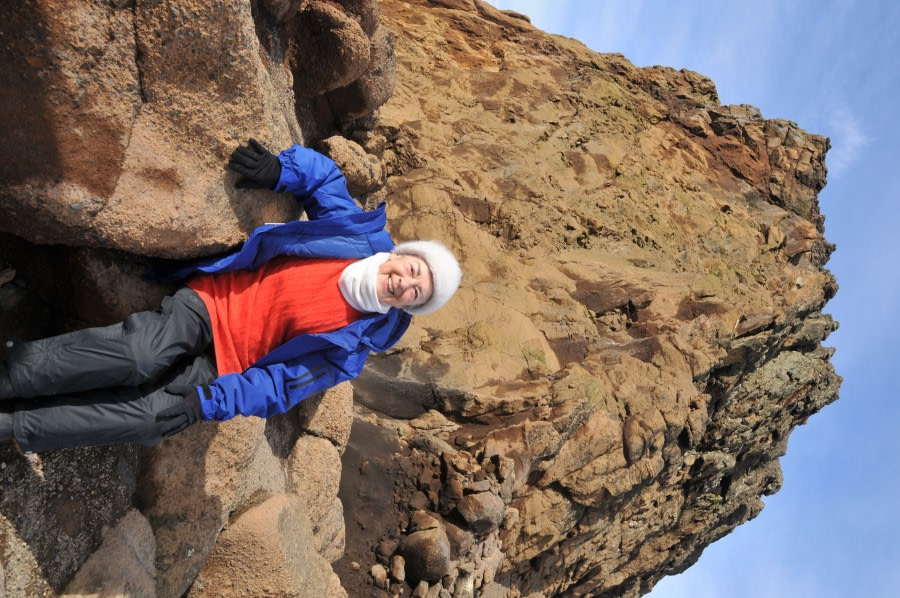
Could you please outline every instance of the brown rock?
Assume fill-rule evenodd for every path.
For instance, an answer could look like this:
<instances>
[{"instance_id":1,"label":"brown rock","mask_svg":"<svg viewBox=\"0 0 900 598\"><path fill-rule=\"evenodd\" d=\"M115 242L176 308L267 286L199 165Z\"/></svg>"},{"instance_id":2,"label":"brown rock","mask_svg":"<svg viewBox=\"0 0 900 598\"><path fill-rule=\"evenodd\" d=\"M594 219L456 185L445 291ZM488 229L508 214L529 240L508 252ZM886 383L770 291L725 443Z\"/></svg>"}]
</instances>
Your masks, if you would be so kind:
<instances>
[{"instance_id":1,"label":"brown rock","mask_svg":"<svg viewBox=\"0 0 900 598\"><path fill-rule=\"evenodd\" d=\"M256 447L262 438L265 421L257 418L237 418L225 423L203 423L164 441L149 454L139 482L139 508L151 523L156 541L157 592L162 595L181 595L189 587L211 552L217 534L223 527L243 491L242 474L253 459Z\"/></svg>"},{"instance_id":2,"label":"brown rock","mask_svg":"<svg viewBox=\"0 0 900 598\"><path fill-rule=\"evenodd\" d=\"M467 493L478 493L487 492L492 489L492 485L491 480L487 479L480 480L471 482L465 484L464 488Z\"/></svg>"},{"instance_id":3,"label":"brown rock","mask_svg":"<svg viewBox=\"0 0 900 598\"><path fill-rule=\"evenodd\" d=\"M392 556L399 546L399 540L387 539L379 543L376 551L378 556L386 562L388 562L389 558Z\"/></svg>"},{"instance_id":4,"label":"brown rock","mask_svg":"<svg viewBox=\"0 0 900 598\"><path fill-rule=\"evenodd\" d=\"M401 582L405 580L405 559L400 555L395 555L391 558L390 565L390 574L393 579Z\"/></svg>"},{"instance_id":5,"label":"brown rock","mask_svg":"<svg viewBox=\"0 0 900 598\"><path fill-rule=\"evenodd\" d=\"M439 7L470 12L476 12L477 10L475 0L428 0L428 3Z\"/></svg>"},{"instance_id":6,"label":"brown rock","mask_svg":"<svg viewBox=\"0 0 900 598\"><path fill-rule=\"evenodd\" d=\"M377 28L380 14L380 3L376 0L336 0L345 10L358 20L362 29L367 35L371 37Z\"/></svg>"},{"instance_id":7,"label":"brown rock","mask_svg":"<svg viewBox=\"0 0 900 598\"><path fill-rule=\"evenodd\" d=\"M437 529L442 527L442 521L433 515L421 510L411 513L409 530L414 531L420 531L424 530Z\"/></svg>"},{"instance_id":8,"label":"brown rock","mask_svg":"<svg viewBox=\"0 0 900 598\"><path fill-rule=\"evenodd\" d=\"M502 528L507 530L513 528L519 521L519 513L518 509L512 507L508 507L504 515L504 518L502 522Z\"/></svg>"},{"instance_id":9,"label":"brown rock","mask_svg":"<svg viewBox=\"0 0 900 598\"><path fill-rule=\"evenodd\" d=\"M501 498L495 494L488 492L480 492L473 494L468 494L458 501L457 508L467 523L476 534L485 534L496 530L503 519L506 507Z\"/></svg>"},{"instance_id":10,"label":"brown rock","mask_svg":"<svg viewBox=\"0 0 900 598\"><path fill-rule=\"evenodd\" d=\"M406 575L414 584L423 579L430 582L437 581L450 570L450 545L447 535L442 527L436 527L414 532L404 537L401 543L400 550L406 561Z\"/></svg>"},{"instance_id":11,"label":"brown rock","mask_svg":"<svg viewBox=\"0 0 900 598\"><path fill-rule=\"evenodd\" d=\"M653 432L648 423L638 416L628 417L623 428L623 441L625 456L629 463L633 463L641 458L650 447L650 443Z\"/></svg>"},{"instance_id":12,"label":"brown rock","mask_svg":"<svg viewBox=\"0 0 900 598\"><path fill-rule=\"evenodd\" d=\"M739 337L750 334L754 334L771 325L774 321L774 316L771 314L760 314L756 315L750 316L741 319L734 329L735 336Z\"/></svg>"},{"instance_id":13,"label":"brown rock","mask_svg":"<svg viewBox=\"0 0 900 598\"><path fill-rule=\"evenodd\" d=\"M766 120L751 106L721 106L713 82L700 74L663 67L637 68L620 56L594 54L577 42L544 36L519 19L478 3L432 0L382 3L382 19L396 37L397 86L370 135L353 137L365 147L383 147L392 233L404 238L426 235L449 241L463 258L466 279L458 296L427 322L414 323L400 351L370 363L383 379L380 392L363 389L367 406L397 415L396 392L402 392L408 421L434 408L462 427L446 434L457 455L443 455L441 509L453 508L451 479L489 480L510 507L502 532L503 583L522 592L635 595L674 562L688 563L692 553L760 511L759 494L778 488L777 459L791 427L834 398L837 381L824 351L816 369L800 359L816 390L791 379L790 408L771 412L741 380L768 369L772 356L814 351L830 327L821 324L821 309L834 290L832 277L820 267L829 251L814 195L824 182L825 140L784 121ZM456 584L459 592L492 577L500 554L483 545L479 560ZM722 445L759 460L754 472L702 448ZM639 522L626 514L652 512Z\"/></svg>"},{"instance_id":14,"label":"brown rock","mask_svg":"<svg viewBox=\"0 0 900 598\"><path fill-rule=\"evenodd\" d=\"M310 98L346 85L360 77L370 64L370 40L357 21L332 4L316 0L311 0L296 18L296 29L288 54L288 63L294 75L294 91L298 98Z\"/></svg>"},{"instance_id":15,"label":"brown rock","mask_svg":"<svg viewBox=\"0 0 900 598\"><path fill-rule=\"evenodd\" d=\"M432 455L440 455L446 452L455 452L456 450L445 441L427 432L415 432L403 438L410 449L416 449Z\"/></svg>"},{"instance_id":16,"label":"brown rock","mask_svg":"<svg viewBox=\"0 0 900 598\"><path fill-rule=\"evenodd\" d=\"M307 4L309 0L261 0L260 4L273 16L280 21L293 17L296 12Z\"/></svg>"},{"instance_id":17,"label":"brown rock","mask_svg":"<svg viewBox=\"0 0 900 598\"><path fill-rule=\"evenodd\" d=\"M115 526L104 531L102 544L83 565L61 595L66 596L101 595L106 596L120 595L125 596L156 596L154 553L155 553L155 541L150 523L136 510L132 509Z\"/></svg>"},{"instance_id":18,"label":"brown rock","mask_svg":"<svg viewBox=\"0 0 900 598\"><path fill-rule=\"evenodd\" d=\"M396 83L396 68L394 60L394 48L391 34L387 27L379 26L371 38L370 57L367 70L357 79L350 84L327 93L328 104L337 122L347 122L372 113L391 97Z\"/></svg>"},{"instance_id":19,"label":"brown rock","mask_svg":"<svg viewBox=\"0 0 900 598\"><path fill-rule=\"evenodd\" d=\"M298 411L301 429L308 433L331 441L341 455L345 451L349 437L352 420L353 391L350 383L342 383L326 391L322 394L310 397L301 402Z\"/></svg>"},{"instance_id":20,"label":"brown rock","mask_svg":"<svg viewBox=\"0 0 900 598\"><path fill-rule=\"evenodd\" d=\"M443 496L451 501L457 501L463 497L464 490L462 482L456 477L451 477L446 483L443 490Z\"/></svg>"},{"instance_id":21,"label":"brown rock","mask_svg":"<svg viewBox=\"0 0 900 598\"><path fill-rule=\"evenodd\" d=\"M301 436L297 440L289 460L289 490L303 500L313 525L330 511L337 496L340 482L341 462L337 449L328 439L311 436Z\"/></svg>"},{"instance_id":22,"label":"brown rock","mask_svg":"<svg viewBox=\"0 0 900 598\"><path fill-rule=\"evenodd\" d=\"M303 597L308 596L327 596L331 585L332 572L327 562L317 554L311 543L312 532L303 502L300 498L288 495L274 495L261 504L243 513L221 533L215 547L197 578L188 595L192 597L207 596L228 596L271 595Z\"/></svg>"},{"instance_id":23,"label":"brown rock","mask_svg":"<svg viewBox=\"0 0 900 598\"><path fill-rule=\"evenodd\" d=\"M458 559L469 553L475 542L474 534L470 530L462 528L448 521L444 523L444 528L451 546L451 558Z\"/></svg>"},{"instance_id":24,"label":"brown rock","mask_svg":"<svg viewBox=\"0 0 900 598\"><path fill-rule=\"evenodd\" d=\"M573 292L572 297L581 302L590 310L598 314L603 314L612 310L626 306L629 300L629 295L624 289L617 287L603 289L581 289Z\"/></svg>"},{"instance_id":25,"label":"brown rock","mask_svg":"<svg viewBox=\"0 0 900 598\"><path fill-rule=\"evenodd\" d=\"M379 588L388 588L388 573L385 567L379 563L375 563L371 568L370 572L374 585Z\"/></svg>"},{"instance_id":26,"label":"brown rock","mask_svg":"<svg viewBox=\"0 0 900 598\"><path fill-rule=\"evenodd\" d=\"M358 144L343 137L333 136L322 141L317 149L334 160L346 178L348 192L354 197L364 194L378 187L382 182L382 169L378 158L369 154Z\"/></svg>"},{"instance_id":27,"label":"brown rock","mask_svg":"<svg viewBox=\"0 0 900 598\"><path fill-rule=\"evenodd\" d=\"M344 556L346 544L346 530L343 505L341 499L335 498L332 503L332 508L321 518L313 522L313 544L317 551L326 561L333 563Z\"/></svg>"},{"instance_id":28,"label":"brown rock","mask_svg":"<svg viewBox=\"0 0 900 598\"><path fill-rule=\"evenodd\" d=\"M417 511L426 509L429 505L429 500L425 493L421 491L416 491L410 498L407 503L410 510Z\"/></svg>"},{"instance_id":29,"label":"brown rock","mask_svg":"<svg viewBox=\"0 0 900 598\"><path fill-rule=\"evenodd\" d=\"M117 9L108 5L85 3L80 10L52 10L52 2L42 2L24 7L7 6L0 10L4 43L2 66L3 80L7 82L0 98L0 111L9 122L9 128L0 143L5 151L17 153L16 165L0 165L0 177L7 192L9 184L24 184L31 190L41 180L58 179L65 175L75 188L69 194L70 201L54 220L57 224L74 226L89 215L82 212L101 208L112 193L124 159L128 136L141 104L139 76L134 57L136 50L131 11ZM29 225L26 209L33 210L40 207L29 202L7 214ZM40 234L26 229L15 231L25 237ZM82 199L81 210L76 207L76 195ZM90 143L96 139L99 143L92 148Z\"/></svg>"},{"instance_id":30,"label":"brown rock","mask_svg":"<svg viewBox=\"0 0 900 598\"><path fill-rule=\"evenodd\" d=\"M50 0L42 0L23 10L0 9L3 80L13 82L0 97L0 109L12 127L2 139L19 157L15 173L0 174L0 205L5 215L0 228L34 242L114 248L144 255L187 257L218 252L243 240L250 229L264 221L284 221L296 211L287 198L260 202L232 202L233 188L223 184L222 168L234 146L251 131L275 148L290 143L289 129L299 130L294 112L283 110L289 89L276 87L280 66L264 65L249 4L216 2L216 10L200 0L188 0L176 6L147 2L133 7L81 1L62 11Z\"/></svg>"},{"instance_id":31,"label":"brown rock","mask_svg":"<svg viewBox=\"0 0 900 598\"><path fill-rule=\"evenodd\" d=\"M330 583L327 595L327 598L348 598L348 594L341 584L340 578L334 573L332 573L330 579Z\"/></svg>"}]
</instances>

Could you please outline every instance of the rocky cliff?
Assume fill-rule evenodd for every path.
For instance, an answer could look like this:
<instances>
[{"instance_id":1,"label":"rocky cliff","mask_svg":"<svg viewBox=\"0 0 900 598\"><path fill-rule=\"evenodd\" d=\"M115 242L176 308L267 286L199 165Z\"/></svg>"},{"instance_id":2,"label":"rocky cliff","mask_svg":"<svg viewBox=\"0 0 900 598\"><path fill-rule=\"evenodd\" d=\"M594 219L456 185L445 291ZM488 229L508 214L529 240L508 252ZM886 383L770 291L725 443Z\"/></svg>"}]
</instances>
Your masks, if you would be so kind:
<instances>
[{"instance_id":1,"label":"rocky cliff","mask_svg":"<svg viewBox=\"0 0 900 598\"><path fill-rule=\"evenodd\" d=\"M202 425L149 450L118 446L24 456L4 447L0 509L2 583L8 594L228 595L637 596L696 561L703 548L761 512L762 498L781 487L780 465L791 430L836 397L839 383L821 341L837 326L822 310L837 285L824 266L830 252L815 195L825 185L827 140L747 106L721 106L713 82L694 72L635 67L620 55L598 55L573 40L546 35L521 16L474 0L300 1L41 2L2 10L4 148L11 159L0 167L3 333L26 336L115 320L135 309L148 309L169 289L140 280L147 261L212 253L238 243L256 223L295 216L289 197L236 191L222 166L231 147L252 133L274 148L296 141L317 146L341 164L362 204L386 201L394 238L440 238L459 254L466 273L458 296L436 315L419 318L399 346L371 361L362 377L277 418Z\"/></svg>"}]
</instances>

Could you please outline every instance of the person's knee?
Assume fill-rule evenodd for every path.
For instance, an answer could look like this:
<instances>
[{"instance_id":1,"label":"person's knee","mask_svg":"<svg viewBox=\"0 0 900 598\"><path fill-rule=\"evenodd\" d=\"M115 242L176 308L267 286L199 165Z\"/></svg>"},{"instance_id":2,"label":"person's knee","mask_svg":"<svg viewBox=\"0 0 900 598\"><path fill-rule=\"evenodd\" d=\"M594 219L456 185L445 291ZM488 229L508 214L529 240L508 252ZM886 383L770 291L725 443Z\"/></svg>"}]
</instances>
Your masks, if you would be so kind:
<instances>
[{"instance_id":1,"label":"person's knee","mask_svg":"<svg viewBox=\"0 0 900 598\"><path fill-rule=\"evenodd\" d=\"M153 312L141 312L132 314L125 319L122 325L123 331L124 350L129 352L129 359L133 366L133 377L128 383L136 386L155 379L176 359L178 355L170 355L171 350L166 344L166 328L170 315L170 310L165 310L161 313Z\"/></svg>"}]
</instances>

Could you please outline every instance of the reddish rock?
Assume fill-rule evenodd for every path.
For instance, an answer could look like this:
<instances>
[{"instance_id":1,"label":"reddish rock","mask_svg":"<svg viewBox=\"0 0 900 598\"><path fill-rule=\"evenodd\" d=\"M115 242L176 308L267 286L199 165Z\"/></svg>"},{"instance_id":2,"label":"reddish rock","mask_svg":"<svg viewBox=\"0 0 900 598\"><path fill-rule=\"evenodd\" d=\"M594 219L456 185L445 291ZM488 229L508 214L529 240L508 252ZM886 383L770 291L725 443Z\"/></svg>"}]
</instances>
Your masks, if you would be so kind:
<instances>
[{"instance_id":1,"label":"reddish rock","mask_svg":"<svg viewBox=\"0 0 900 598\"><path fill-rule=\"evenodd\" d=\"M451 558L461 558L468 554L470 550L475 544L475 538L473 532L468 529L464 529L448 521L444 521L444 528L451 546Z\"/></svg>"},{"instance_id":2,"label":"reddish rock","mask_svg":"<svg viewBox=\"0 0 900 598\"><path fill-rule=\"evenodd\" d=\"M314 524L330 511L337 496L340 481L341 467L340 457L336 447L327 439L308 435L299 437L289 457L289 487L292 493L303 499L311 520Z\"/></svg>"},{"instance_id":3,"label":"reddish rock","mask_svg":"<svg viewBox=\"0 0 900 598\"><path fill-rule=\"evenodd\" d=\"M309 0L261 0L260 4L273 16L279 21L282 21L293 17L297 11L305 7Z\"/></svg>"},{"instance_id":4,"label":"reddish rock","mask_svg":"<svg viewBox=\"0 0 900 598\"><path fill-rule=\"evenodd\" d=\"M202 423L164 441L149 454L139 482L139 508L151 523L156 540L157 589L160 595L181 595L191 584L212 550L216 536L225 524L239 496L247 493L242 486L244 470L252 461L256 446L261 440L266 421L256 418L237 418L224 424Z\"/></svg>"},{"instance_id":5,"label":"reddish rock","mask_svg":"<svg viewBox=\"0 0 900 598\"><path fill-rule=\"evenodd\" d=\"M391 558L390 565L390 574L393 579L401 582L405 580L405 559L400 555L395 555Z\"/></svg>"}]
</instances>

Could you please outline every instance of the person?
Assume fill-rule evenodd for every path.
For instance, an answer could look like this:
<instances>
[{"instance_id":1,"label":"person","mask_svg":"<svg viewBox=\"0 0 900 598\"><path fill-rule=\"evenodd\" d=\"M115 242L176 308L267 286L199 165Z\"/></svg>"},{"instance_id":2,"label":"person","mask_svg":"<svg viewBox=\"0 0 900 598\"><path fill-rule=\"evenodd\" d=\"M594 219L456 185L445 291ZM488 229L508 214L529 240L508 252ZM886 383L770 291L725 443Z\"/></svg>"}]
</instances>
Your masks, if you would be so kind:
<instances>
[{"instance_id":1,"label":"person","mask_svg":"<svg viewBox=\"0 0 900 598\"><path fill-rule=\"evenodd\" d=\"M25 452L133 441L150 446L202 420L225 421L237 415L267 417L287 411L306 397L359 375L370 352L382 352L394 345L408 328L412 316L430 313L444 305L457 290L462 274L455 256L437 241L417 241L395 244L386 230L385 205L364 212L348 194L343 176L332 159L297 144L275 156L252 138L233 152L228 167L244 177L236 187L292 193L301 201L309 220L259 226L239 249L226 256L196 260L164 275L163 280L186 280L184 287L162 301L159 311L135 313L113 326L87 329L29 342L6 341L6 362L0 361L0 440L15 440Z\"/></svg>"}]
</instances>

